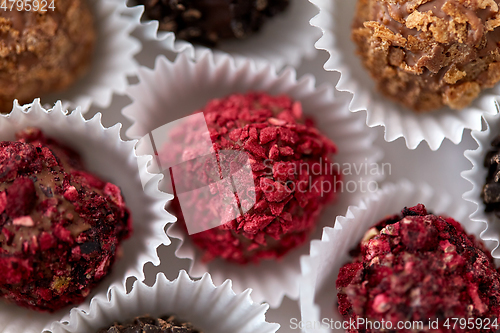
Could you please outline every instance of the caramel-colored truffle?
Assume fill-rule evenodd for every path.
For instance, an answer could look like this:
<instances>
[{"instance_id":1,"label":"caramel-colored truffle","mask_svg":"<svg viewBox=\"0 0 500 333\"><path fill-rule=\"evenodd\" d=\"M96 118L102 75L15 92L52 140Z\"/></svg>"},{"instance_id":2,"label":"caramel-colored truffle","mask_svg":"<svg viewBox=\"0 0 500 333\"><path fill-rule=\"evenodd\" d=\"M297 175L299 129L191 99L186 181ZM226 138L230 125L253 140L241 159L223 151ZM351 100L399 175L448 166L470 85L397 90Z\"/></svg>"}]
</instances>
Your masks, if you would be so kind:
<instances>
[{"instance_id":1,"label":"caramel-colored truffle","mask_svg":"<svg viewBox=\"0 0 500 333\"><path fill-rule=\"evenodd\" d=\"M500 79L500 50L498 46L500 39L500 23L499 0L359 0L354 21L352 36L364 64L376 82L379 90L390 99L418 112L426 112L446 106L457 110L468 106L479 94L483 89L493 87Z\"/></svg>"},{"instance_id":2,"label":"caramel-colored truffle","mask_svg":"<svg viewBox=\"0 0 500 333\"><path fill-rule=\"evenodd\" d=\"M38 11L27 11L25 6L23 11L17 11L15 5L12 11L0 8L0 112L9 112L12 108L13 99L18 99L20 104L28 103L45 94L59 91L68 87L85 73L90 63L96 37L91 13L85 0L54 0L53 4L54 9L38 6Z\"/></svg>"}]
</instances>

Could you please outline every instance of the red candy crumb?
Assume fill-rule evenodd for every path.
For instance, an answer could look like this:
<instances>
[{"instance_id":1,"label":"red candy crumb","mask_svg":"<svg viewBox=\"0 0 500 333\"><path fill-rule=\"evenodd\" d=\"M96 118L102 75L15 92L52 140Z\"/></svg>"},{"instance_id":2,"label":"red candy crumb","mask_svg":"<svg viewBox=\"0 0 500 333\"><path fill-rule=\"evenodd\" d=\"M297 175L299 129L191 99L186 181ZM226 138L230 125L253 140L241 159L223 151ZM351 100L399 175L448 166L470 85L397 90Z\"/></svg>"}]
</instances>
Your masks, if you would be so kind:
<instances>
[{"instance_id":1,"label":"red candy crumb","mask_svg":"<svg viewBox=\"0 0 500 333\"><path fill-rule=\"evenodd\" d=\"M130 235L130 214L124 203L118 188L85 172L78 154L50 138L46 138L39 129L30 128L17 134L18 141L0 141L0 297L34 310L52 312L73 304L81 303L91 290L109 271L118 253L121 241Z\"/></svg>"},{"instance_id":2,"label":"red candy crumb","mask_svg":"<svg viewBox=\"0 0 500 333\"><path fill-rule=\"evenodd\" d=\"M241 264L282 257L292 249L302 245L314 229L322 209L336 198L335 189L341 179L338 171L324 170L331 164L330 156L336 152L335 145L302 117L302 106L287 96L271 96L265 93L232 94L226 98L212 100L201 110L204 114L215 152L222 150L233 150L246 152L251 166L253 178L246 182L248 189L255 188L256 203L247 212L223 225L190 236L195 245L203 252L203 260L208 261L218 258ZM202 127L189 123L171 135L171 143L163 147L159 154L160 159L167 165L169 160L189 160L186 156L197 156L196 151L184 151L185 147L193 146L201 136ZM223 198L213 199L209 202L193 195L189 199L195 209L196 221L201 225L210 224L206 211L228 208L222 204ZM194 188L193 179L201 179L205 172L210 180L211 174L200 165L192 175L186 174L180 179L174 179L176 189L180 184L184 188ZM178 200L174 200L173 207L180 223L185 226ZM237 196L239 202L244 206L246 200ZM321 164L323 172L317 172ZM236 212L226 210L227 214ZM219 216L224 216L224 212L220 212Z\"/></svg>"},{"instance_id":3,"label":"red candy crumb","mask_svg":"<svg viewBox=\"0 0 500 333\"><path fill-rule=\"evenodd\" d=\"M388 217L367 231L359 246L351 252L354 256L353 262L345 265L340 269L336 284L338 292L338 310L347 322L358 322L358 318L373 322L391 322L394 329L400 322L423 322L424 329L417 332L493 332L497 329L491 325L474 325L470 327L457 325L453 326L453 318L461 318L467 322L493 323L500 321L500 274L494 266L493 259L484 245L472 236L467 234L458 222L450 218L428 214L424 206L420 204L414 207L403 209L402 214ZM347 332L378 332L379 330L365 324L354 328L350 327ZM408 329L398 329L387 332L415 332ZM439 327L429 327L429 323L438 320ZM447 318L451 318L449 327L445 325Z\"/></svg>"}]
</instances>

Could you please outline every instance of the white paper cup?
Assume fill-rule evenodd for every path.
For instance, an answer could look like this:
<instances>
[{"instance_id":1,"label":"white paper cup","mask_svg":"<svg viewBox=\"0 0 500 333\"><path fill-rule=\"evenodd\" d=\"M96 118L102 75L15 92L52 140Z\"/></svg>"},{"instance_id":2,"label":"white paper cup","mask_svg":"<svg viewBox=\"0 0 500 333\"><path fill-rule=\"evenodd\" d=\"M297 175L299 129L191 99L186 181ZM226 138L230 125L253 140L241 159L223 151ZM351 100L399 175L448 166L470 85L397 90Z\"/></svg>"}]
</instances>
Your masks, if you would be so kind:
<instances>
[{"instance_id":1,"label":"white paper cup","mask_svg":"<svg viewBox=\"0 0 500 333\"><path fill-rule=\"evenodd\" d=\"M144 67L139 70L139 84L129 89L129 96L134 102L123 110L123 114L131 120L133 124L126 134L131 137L140 138L162 125L187 116L202 107L211 99L224 97L235 92L263 91L272 95L287 94L294 100L301 102L305 116L313 116L319 129L337 145L339 151L332 159L341 165L345 163L357 167L371 165L381 157L380 150L373 146L373 132L367 131L362 118L353 115L348 111L345 99L337 95L331 86L314 87L314 80L311 76L304 77L297 81L295 70L288 68L278 75L271 65L259 68L250 60L236 64L230 56L219 57L215 60L209 52L195 63L182 53L173 64L163 57L158 57L154 71ZM178 258L188 258L193 261L189 272L191 276L198 277L209 271L216 283L220 283L228 278L232 279L235 291L240 293L247 288L253 288L252 297L258 302L267 301L273 307L278 307L285 295L296 300L299 294L300 256L308 252L307 244L290 252L280 261L265 261L260 264L237 265L217 260L207 264L200 261L200 252L192 245L190 238L175 224L168 232L169 236L181 239L182 243L176 254ZM369 173L365 176L363 168L360 175L355 173L344 175L345 192L339 193L337 201L325 209L312 238L320 238L322 226L333 225L335 216L346 210L348 205L357 202L357 196L362 185L358 182L364 177L365 192L369 181L376 185L374 181L377 176ZM353 193L347 192L348 183Z\"/></svg>"},{"instance_id":2,"label":"white paper cup","mask_svg":"<svg viewBox=\"0 0 500 333\"><path fill-rule=\"evenodd\" d=\"M304 0L291 0L289 6L286 11L268 19L260 31L243 40L221 40L213 50L215 55L228 53L234 57L237 61L243 58L251 58L259 65L270 63L280 69L286 65L298 66L304 58L312 58L315 54L314 44L321 34L319 30L309 24L310 19L318 13L317 9L310 3ZM165 50L177 53L185 52L193 59L197 59L208 48L175 38L175 33L158 30L159 24L157 20L149 20L143 16L143 25L148 26L141 36L147 40L157 40ZM129 0L129 5L134 5L134 0ZM140 8L144 9L143 5L136 5Z\"/></svg>"},{"instance_id":3,"label":"white paper cup","mask_svg":"<svg viewBox=\"0 0 500 333\"><path fill-rule=\"evenodd\" d=\"M250 299L250 290L237 294L231 289L231 281L227 280L219 286L214 285L209 274L205 274L200 280L196 281L191 280L185 271L180 271L178 278L169 282L163 274L158 274L155 284L151 287L137 280L129 294L117 288L111 287L107 293L102 293L93 298L89 311L78 308L73 309L68 320L52 324L52 333L93 333L110 326L115 322L124 323L130 322L136 317L146 315L157 317L168 315L174 315L180 319L192 323L195 328L207 333L275 333L279 328L279 324L266 323L265 314L269 307L268 305L255 303Z\"/></svg>"},{"instance_id":4,"label":"white paper cup","mask_svg":"<svg viewBox=\"0 0 500 333\"><path fill-rule=\"evenodd\" d=\"M159 261L156 251L157 247L163 244L168 245L170 241L164 230L167 223L174 221L173 217L164 210L164 203L169 197L158 190L158 186L161 176L148 174L146 166L151 156L137 157L134 150L135 141L123 141L120 137L120 124L106 129L101 123L99 114L88 120L84 119L79 109L67 115L59 101L52 110L44 110L37 99L33 104L19 106L16 101L11 114L0 116L0 141L15 140L15 133L27 127L36 127L41 129L48 137L52 137L80 152L87 170L120 187L125 201L131 212L134 230L132 236L122 243L123 256L117 259L110 273L91 293L84 305L90 302L92 296L112 286L118 290L125 289L126 279L131 275L143 281L144 277L143 267L148 261L158 265ZM39 333L51 323L69 314L70 307L52 314L35 312L0 300L0 333ZM151 178L150 186L143 190L139 172L143 173L143 178Z\"/></svg>"},{"instance_id":5,"label":"white paper cup","mask_svg":"<svg viewBox=\"0 0 500 333\"><path fill-rule=\"evenodd\" d=\"M367 110L366 124L371 127L380 126L385 126L385 140L389 142L395 140L400 137L404 138L409 149L415 149L421 141L426 141L432 150L437 150L442 142L446 138L457 144L462 140L463 129L481 130L481 115L486 114L497 114L493 102L500 91L500 85L484 91L470 106L460 111L443 108L431 113L422 113L418 114L389 100L376 90L373 80L357 55L355 46L351 39L351 27L355 14L356 0L309 0L320 8L320 14L311 20L311 24L321 29L324 35L316 42L316 48L329 51L330 57L323 67L327 70L340 72L341 77L336 86L337 90L350 92L353 96L349 107L352 112Z\"/></svg>"},{"instance_id":6,"label":"white paper cup","mask_svg":"<svg viewBox=\"0 0 500 333\"><path fill-rule=\"evenodd\" d=\"M90 66L86 74L77 80L67 90L47 95L42 98L44 105L53 105L55 101L61 100L65 109L73 109L79 106L83 114L93 105L104 109L110 106L114 94L123 94L128 84L127 76L134 75L138 66L134 56L140 52L142 48L140 41L130 35L140 25L139 16L133 15L134 11L126 6L126 0L87 0L93 15L94 26L97 36L94 53L92 57Z\"/></svg>"},{"instance_id":7,"label":"white paper cup","mask_svg":"<svg viewBox=\"0 0 500 333\"><path fill-rule=\"evenodd\" d=\"M488 170L484 167L483 162L486 154L491 148L491 143L494 138L500 134L500 119L499 115L485 115L486 129L483 131L472 131L471 134L478 144L478 148L474 150L469 150L465 151L464 155L472 164L472 169L462 172L462 177L467 180L472 184L472 189L463 195L464 199L475 204L476 208L475 212L470 215L471 220L478 222L481 226L481 239L491 241L495 244L495 249L492 254L496 258L500 258L500 253L498 249L500 234L500 220L492 213L485 213L485 206L481 197L481 192L485 183Z\"/></svg>"},{"instance_id":8,"label":"white paper cup","mask_svg":"<svg viewBox=\"0 0 500 333\"><path fill-rule=\"evenodd\" d=\"M364 198L357 206L349 207L345 216L338 216L334 228L324 228L321 241L312 241L310 255L302 258L302 275L300 297L301 319L303 323L321 323L322 318L339 322L344 320L337 310L337 291L335 285L340 268L345 264L352 261L348 252L357 245L367 230L388 215L398 214L405 206L410 207L421 203L425 205L428 210L437 215L443 214L451 217L462 224L468 233L479 236L481 229L481 223L476 223L468 219L466 205L460 202L453 202L448 193L435 190L427 184L416 185L404 180L396 184L389 184L382 187L380 191ZM303 332L311 333L344 332L344 330L331 330L331 325L305 328ZM485 242L486 246L491 249L493 245L492 242Z\"/></svg>"}]
</instances>

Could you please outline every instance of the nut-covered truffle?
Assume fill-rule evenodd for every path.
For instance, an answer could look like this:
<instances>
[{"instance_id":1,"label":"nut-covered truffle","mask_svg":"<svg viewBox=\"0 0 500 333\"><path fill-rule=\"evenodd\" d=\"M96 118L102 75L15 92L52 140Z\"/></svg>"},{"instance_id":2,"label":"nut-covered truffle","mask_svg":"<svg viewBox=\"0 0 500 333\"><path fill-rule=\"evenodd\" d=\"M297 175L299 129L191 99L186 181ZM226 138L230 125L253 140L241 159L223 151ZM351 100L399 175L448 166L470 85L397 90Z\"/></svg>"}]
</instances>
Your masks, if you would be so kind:
<instances>
[{"instance_id":1,"label":"nut-covered truffle","mask_svg":"<svg viewBox=\"0 0 500 333\"><path fill-rule=\"evenodd\" d=\"M498 328L500 313L500 275L495 268L492 257L482 243L466 233L460 224L451 218L428 214L424 206L420 204L414 207L404 209L401 215L390 216L368 230L356 249L352 251L353 261L343 266L340 270L336 283L338 294L338 309L345 320L359 322L358 317L368 322L386 323L384 327L389 328L388 332L415 332L410 329L396 328L399 323L409 323L422 322L423 326L418 328L418 332L494 332ZM349 330L349 332L379 332L366 324ZM453 318L464 319L468 325L464 331L453 325Z\"/></svg>"},{"instance_id":2,"label":"nut-covered truffle","mask_svg":"<svg viewBox=\"0 0 500 333\"><path fill-rule=\"evenodd\" d=\"M498 44L500 40L500 21L499 0L358 0L352 35L364 65L375 80L378 88L384 95L409 108L419 112L424 112L447 106L453 109L461 109L469 105L483 89L493 87L500 79L500 50Z\"/></svg>"},{"instance_id":3,"label":"nut-covered truffle","mask_svg":"<svg viewBox=\"0 0 500 333\"><path fill-rule=\"evenodd\" d=\"M148 17L159 21L160 29L175 32L178 38L202 44L214 45L221 39L235 38L242 39L258 31L267 20L285 10L289 4L289 0L257 0L253 1L243 0L196 0L192 1L182 0L136 0L146 6L146 13Z\"/></svg>"},{"instance_id":4,"label":"nut-covered truffle","mask_svg":"<svg viewBox=\"0 0 500 333\"><path fill-rule=\"evenodd\" d=\"M234 193L239 207L245 206L247 198L239 195L245 191L254 193L255 201L251 207L235 218L228 218L223 225L190 236L195 245L202 250L205 262L219 258L238 263L258 262L263 259L274 259L283 257L288 251L303 244L314 229L323 208L335 198L340 179L337 168L332 168L331 157L336 151L335 145L318 131L311 120L304 120L301 104L284 95L274 97L264 93L233 94L225 98L212 100L202 109L215 153L221 162L221 151L238 151L247 155L251 169L249 178L233 180L244 190ZM188 124L180 129L178 135L173 135L171 141L159 154L164 161L194 158L197 152L186 147L199 140L202 128ZM228 196L221 195L208 201L192 195L184 200L193 204L182 209L189 209L192 220L201 225L214 225L211 211L218 211L217 216L226 216L231 213L227 208ZM195 180L206 174L207 178L212 177L211 172L223 177L220 170L228 168L221 164L207 171L204 164L195 167L181 177L174 179L175 187L193 188ZM176 214L184 224L177 202Z\"/></svg>"},{"instance_id":5,"label":"nut-covered truffle","mask_svg":"<svg viewBox=\"0 0 500 333\"><path fill-rule=\"evenodd\" d=\"M48 8L52 1L37 1L39 11L35 11L34 2L27 2L22 11L18 11L16 6L9 10L10 4L8 0L8 9L0 8L0 112L9 112L12 108L14 99L18 99L21 104L30 103L35 98L41 97L45 94L59 91L67 88L76 80L85 73L90 64L96 37L94 29L92 16L85 0L53 0L53 8ZM27 10L28 3L32 10Z\"/></svg>"},{"instance_id":6,"label":"nut-covered truffle","mask_svg":"<svg viewBox=\"0 0 500 333\"><path fill-rule=\"evenodd\" d=\"M55 311L68 305L82 302L94 286L108 274L119 252L121 241L129 236L131 229L130 214L118 187L85 171L78 154L54 140L46 137L37 129L30 128L17 134L18 141L0 141L0 296L19 305L41 311Z\"/></svg>"},{"instance_id":7,"label":"nut-covered truffle","mask_svg":"<svg viewBox=\"0 0 500 333\"><path fill-rule=\"evenodd\" d=\"M134 319L132 323L124 324L116 323L110 327L101 329L96 333L130 333L134 332L141 333L139 332L150 333L204 333L196 329L195 329L191 323L180 321L174 316L164 316L160 318L154 318L150 316L142 316Z\"/></svg>"}]
</instances>

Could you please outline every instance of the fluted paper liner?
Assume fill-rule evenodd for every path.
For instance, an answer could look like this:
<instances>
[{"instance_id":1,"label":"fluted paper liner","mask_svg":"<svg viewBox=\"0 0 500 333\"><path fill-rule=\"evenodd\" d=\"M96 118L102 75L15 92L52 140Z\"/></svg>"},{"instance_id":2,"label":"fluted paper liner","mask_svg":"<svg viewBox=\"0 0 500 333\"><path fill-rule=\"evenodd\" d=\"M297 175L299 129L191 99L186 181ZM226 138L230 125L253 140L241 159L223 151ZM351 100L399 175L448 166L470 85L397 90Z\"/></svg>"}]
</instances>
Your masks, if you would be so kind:
<instances>
[{"instance_id":1,"label":"fluted paper liner","mask_svg":"<svg viewBox=\"0 0 500 333\"><path fill-rule=\"evenodd\" d=\"M196 281L191 280L185 271L181 271L177 279L169 282L162 273L158 274L155 284L150 287L136 280L131 292L127 294L122 290L113 287L107 292L94 297L89 311L77 308L72 310L68 321L62 321L53 325L53 333L93 333L102 328L107 328L115 322L125 323L131 321L136 317L148 314L154 317L161 317L167 315L175 315L180 319L192 323L195 328L207 333L275 333L280 325L265 322L265 314L269 306L252 302L249 290L236 295L231 288L231 281L227 280L220 286L214 285L209 274L205 274L200 280Z\"/></svg>"},{"instance_id":2,"label":"fluted paper liner","mask_svg":"<svg viewBox=\"0 0 500 333\"><path fill-rule=\"evenodd\" d=\"M82 306L90 302L92 296L112 286L118 290L125 289L126 277L133 276L140 280L144 279L143 267L147 262L160 263L155 249L162 244L169 245L170 241L164 231L165 225L175 220L164 208L164 203L169 197L157 189L161 176L147 173L146 165L152 156L136 157L134 149L136 141L122 141L119 133L122 126L118 124L108 129L102 126L100 113L89 120L85 120L78 109L68 115L59 101L52 110L45 110L37 99L34 103L20 106L15 102L12 114L0 116L0 141L15 140L15 133L29 126L40 128L47 136L55 138L79 152L87 170L120 187L125 201L131 212L134 231L131 237L122 243L123 256L117 259L110 274L93 291ZM55 320L59 320L69 314L70 306L53 314L35 312L0 300L0 333L39 333ZM144 179L151 179L150 186L143 190L140 173Z\"/></svg>"},{"instance_id":3,"label":"fluted paper liner","mask_svg":"<svg viewBox=\"0 0 500 333\"><path fill-rule=\"evenodd\" d=\"M357 246L367 230L388 215L398 214L405 207L410 207L420 203L424 204L433 214L450 216L463 225L467 232L479 236L481 229L481 225L470 220L467 215L467 209L463 202L453 202L449 194L435 189L424 183L417 185L405 180L395 184L387 184L378 191L366 197L356 206L350 206L345 215L337 217L334 228L328 227L324 228L321 240L312 241L310 254L301 260L302 274L300 298L301 318L297 318L296 325L300 319L305 326L309 322L309 328L305 328L303 332L310 333L345 332L341 330L330 330L331 326L320 325L323 318L330 320L343 322L343 317L337 312L337 292L335 287L338 274L341 267L353 259L349 256L349 251ZM492 242L485 242L488 248L492 248ZM317 323L316 327L312 327L313 323Z\"/></svg>"},{"instance_id":4,"label":"fluted paper liner","mask_svg":"<svg viewBox=\"0 0 500 333\"><path fill-rule=\"evenodd\" d=\"M418 114L391 101L376 90L374 82L367 70L363 66L361 60L357 54L355 46L351 39L351 27L355 12L356 0L308 0L320 8L320 14L311 20L311 24L321 29L323 34L316 44L316 48L329 51L330 57L323 67L327 70L340 72L341 77L337 84L336 88L341 91L346 91L353 94L349 107L352 112L367 110L366 123L369 127L385 126L385 140L389 142L395 140L400 137L404 138L409 149L415 149L422 141L426 141L432 150L437 150L442 142L446 138L457 144L461 142L464 129L481 130L481 115L486 114L497 114L493 103L496 94L500 93L500 85L482 92L480 96L470 106L459 111L445 108L429 113Z\"/></svg>"},{"instance_id":5,"label":"fluted paper liner","mask_svg":"<svg viewBox=\"0 0 500 333\"><path fill-rule=\"evenodd\" d=\"M312 58L315 54L314 43L321 35L320 30L309 24L310 19L319 12L310 2L302 0L291 0L289 6L285 12L278 14L267 20L260 31L242 40L221 40L213 51L217 55L227 53L239 60L246 58L251 58L261 65L270 63L280 69L286 65L297 67L301 62L303 58ZM159 24L157 20L149 20L143 16L143 26L142 37L148 40L157 40L164 49L177 53L185 52L193 59L197 59L209 48L182 40L176 39L174 32L158 31ZM134 7L144 10L144 6L140 5Z\"/></svg>"},{"instance_id":6,"label":"fluted paper liner","mask_svg":"<svg viewBox=\"0 0 500 333\"><path fill-rule=\"evenodd\" d=\"M278 76L271 65L259 68L250 60L236 64L229 56L214 58L207 53L195 63L182 53L173 64L163 57L158 58L154 71L144 67L139 70L139 84L129 89L129 96L134 102L123 110L123 114L134 123L126 134L134 138L140 138L156 128L164 124L186 116L202 107L211 99L223 97L235 92L264 91L272 95L287 94L293 99L302 102L304 115L315 117L318 128L338 146L338 152L334 157L334 161L340 164L349 163L359 166L370 165L380 158L380 151L373 147L373 133L367 131L362 118L352 115L347 108L346 101L329 86L314 87L314 79L308 75L297 81L295 70L287 69ZM272 307L278 307L285 295L296 300L299 294L300 256L308 252L308 243L291 252L280 261L265 261L260 264L237 265L217 260L207 264L200 261L200 253L193 246L190 240L178 226L174 225L168 232L169 236L184 240L176 253L177 257L192 259L189 275L199 277L208 271L216 283L221 283L228 278L232 279L235 292L241 292L247 288L253 288L252 298L258 302L267 301ZM333 226L335 216L342 213L351 202L356 202L358 193L347 193L340 193L337 201L325 209L313 238L320 238L321 228L327 225ZM344 184L357 181L361 178L353 171L351 175L344 175ZM374 180L375 176L368 174L364 181Z\"/></svg>"},{"instance_id":7,"label":"fluted paper liner","mask_svg":"<svg viewBox=\"0 0 500 333\"><path fill-rule=\"evenodd\" d=\"M87 0L93 15L93 20L97 36L94 53L92 57L90 66L86 74L74 82L68 89L42 97L43 102L54 102L58 100L62 100L64 108L73 109L79 106L83 114L93 105L100 108L106 108L110 106L114 94L123 94L128 84L127 76L136 74L137 64L134 57L142 48L140 41L130 35L140 24L139 16L135 15L135 11L126 6L126 0Z\"/></svg>"},{"instance_id":8,"label":"fluted paper liner","mask_svg":"<svg viewBox=\"0 0 500 333\"><path fill-rule=\"evenodd\" d=\"M481 192L485 183L488 170L484 167L483 162L486 154L491 148L491 143L496 136L500 134L500 115L485 115L486 127L485 131L472 131L471 134L477 143L479 148L472 150L465 151L464 155L472 164L472 169L462 172L462 177L469 181L472 185L472 189L463 195L464 199L475 204L475 211L470 216L471 220L475 221L481 225L481 239L491 241L495 244L495 249L492 254L496 259L500 258L500 253L498 250L500 230L500 220L492 213L484 213L485 206L481 197Z\"/></svg>"}]
</instances>

